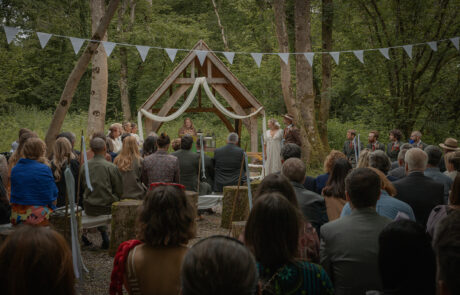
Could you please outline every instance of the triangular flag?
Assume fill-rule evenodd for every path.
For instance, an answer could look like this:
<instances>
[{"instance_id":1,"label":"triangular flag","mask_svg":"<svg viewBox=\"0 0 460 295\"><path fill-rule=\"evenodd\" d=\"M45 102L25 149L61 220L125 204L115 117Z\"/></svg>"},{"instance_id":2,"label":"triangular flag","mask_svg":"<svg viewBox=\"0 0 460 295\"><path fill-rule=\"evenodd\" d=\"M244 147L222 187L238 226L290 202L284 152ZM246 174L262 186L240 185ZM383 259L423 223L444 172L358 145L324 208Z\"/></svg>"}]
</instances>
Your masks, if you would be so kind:
<instances>
[{"instance_id":1,"label":"triangular flag","mask_svg":"<svg viewBox=\"0 0 460 295\"><path fill-rule=\"evenodd\" d=\"M147 55L150 48L151 47L147 46L136 45L136 47L140 55L143 62L145 61Z\"/></svg>"},{"instance_id":2,"label":"triangular flag","mask_svg":"<svg viewBox=\"0 0 460 295\"><path fill-rule=\"evenodd\" d=\"M389 52L389 48L379 48L380 53L387 59L390 60Z\"/></svg>"},{"instance_id":3,"label":"triangular flag","mask_svg":"<svg viewBox=\"0 0 460 295\"><path fill-rule=\"evenodd\" d=\"M353 51L354 55L357 57L360 62L364 64L364 59L363 52L365 51L361 50L355 50L357 51Z\"/></svg>"},{"instance_id":4,"label":"triangular flag","mask_svg":"<svg viewBox=\"0 0 460 295\"><path fill-rule=\"evenodd\" d=\"M201 66L203 66L205 60L208 52L209 51L195 50L195 52L199 60Z\"/></svg>"},{"instance_id":5,"label":"triangular flag","mask_svg":"<svg viewBox=\"0 0 460 295\"><path fill-rule=\"evenodd\" d=\"M460 37L455 37L450 39L453 44L457 50L460 50L459 43L459 41Z\"/></svg>"},{"instance_id":6,"label":"triangular flag","mask_svg":"<svg viewBox=\"0 0 460 295\"><path fill-rule=\"evenodd\" d=\"M263 55L262 53L251 53L251 55L259 68L260 68L261 62Z\"/></svg>"},{"instance_id":7,"label":"triangular flag","mask_svg":"<svg viewBox=\"0 0 460 295\"><path fill-rule=\"evenodd\" d=\"M278 56L283 60L286 65L288 65L289 59L289 53L278 53Z\"/></svg>"},{"instance_id":8,"label":"triangular flag","mask_svg":"<svg viewBox=\"0 0 460 295\"><path fill-rule=\"evenodd\" d=\"M410 59L412 59L412 51L413 45L404 45L403 47Z\"/></svg>"},{"instance_id":9,"label":"triangular flag","mask_svg":"<svg viewBox=\"0 0 460 295\"><path fill-rule=\"evenodd\" d=\"M427 43L433 51L437 51L438 47L437 49L437 42L435 41L431 41L433 42L427 42Z\"/></svg>"},{"instance_id":10,"label":"triangular flag","mask_svg":"<svg viewBox=\"0 0 460 295\"><path fill-rule=\"evenodd\" d=\"M234 52L223 52L224 56L226 57L230 64L233 64L233 61L235 54Z\"/></svg>"},{"instance_id":11,"label":"triangular flag","mask_svg":"<svg viewBox=\"0 0 460 295\"><path fill-rule=\"evenodd\" d=\"M165 49L165 50L169 57L172 63L173 62L174 62L175 57L177 53L178 49L166 48Z\"/></svg>"},{"instance_id":12,"label":"triangular flag","mask_svg":"<svg viewBox=\"0 0 460 295\"><path fill-rule=\"evenodd\" d=\"M306 52L308 53L304 53L305 58L306 58L309 63L311 67L313 66L314 54L313 52Z\"/></svg>"},{"instance_id":13,"label":"triangular flag","mask_svg":"<svg viewBox=\"0 0 460 295\"><path fill-rule=\"evenodd\" d=\"M75 54L79 54L78 53L83 44L85 40L83 39L71 37L69 37L70 40L74 50Z\"/></svg>"},{"instance_id":14,"label":"triangular flag","mask_svg":"<svg viewBox=\"0 0 460 295\"><path fill-rule=\"evenodd\" d=\"M116 45L117 44L113 42L103 41L102 42L103 46L106 53L108 57L110 56L112 52Z\"/></svg>"},{"instance_id":15,"label":"triangular flag","mask_svg":"<svg viewBox=\"0 0 460 295\"><path fill-rule=\"evenodd\" d=\"M12 27L4 26L4 30L6 35L7 40L7 44L10 44L14 38L15 38L19 31L19 29L15 27Z\"/></svg>"},{"instance_id":16,"label":"triangular flag","mask_svg":"<svg viewBox=\"0 0 460 295\"><path fill-rule=\"evenodd\" d=\"M329 52L332 57L337 65L339 65L339 58L340 52Z\"/></svg>"},{"instance_id":17,"label":"triangular flag","mask_svg":"<svg viewBox=\"0 0 460 295\"><path fill-rule=\"evenodd\" d=\"M42 49L45 48L45 47L47 44L52 35L53 34L44 33L40 32L36 32L38 38Z\"/></svg>"}]
</instances>

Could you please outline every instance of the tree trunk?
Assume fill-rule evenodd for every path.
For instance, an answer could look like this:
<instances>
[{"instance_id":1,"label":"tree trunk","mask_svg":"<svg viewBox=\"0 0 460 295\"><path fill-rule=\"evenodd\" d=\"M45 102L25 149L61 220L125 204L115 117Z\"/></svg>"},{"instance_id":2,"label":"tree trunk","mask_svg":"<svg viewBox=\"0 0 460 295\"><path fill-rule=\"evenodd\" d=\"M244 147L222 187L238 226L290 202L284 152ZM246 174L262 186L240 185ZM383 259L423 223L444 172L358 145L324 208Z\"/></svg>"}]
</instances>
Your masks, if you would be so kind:
<instances>
[{"instance_id":1,"label":"tree trunk","mask_svg":"<svg viewBox=\"0 0 460 295\"><path fill-rule=\"evenodd\" d=\"M328 54L322 54L322 75L321 98L318 127L322 143L327 150L329 148L327 130L327 123L329 118L330 100L331 95L330 91L332 84L332 71L331 56ZM328 52L332 51L332 46L333 38L332 40L333 10L333 0L322 0L322 48L324 52Z\"/></svg>"},{"instance_id":2,"label":"tree trunk","mask_svg":"<svg viewBox=\"0 0 460 295\"><path fill-rule=\"evenodd\" d=\"M108 85L108 77L107 56L105 51L100 47L92 58L92 74L91 87L90 102L88 114L87 137L90 138L94 132L103 132L104 130L106 110ZM102 18L105 8L105 0L91 0L90 5L92 24L92 32L95 32ZM107 33L105 33L102 38L105 42L107 39Z\"/></svg>"},{"instance_id":3,"label":"tree trunk","mask_svg":"<svg viewBox=\"0 0 460 295\"><path fill-rule=\"evenodd\" d=\"M113 257L115 255L119 245L123 242L132 239L136 238L137 231L136 223L137 215L139 211L139 207L143 205L141 200L125 199L118 202L114 202L112 205L112 212L111 227L110 238L109 255Z\"/></svg>"},{"instance_id":4,"label":"tree trunk","mask_svg":"<svg viewBox=\"0 0 460 295\"><path fill-rule=\"evenodd\" d=\"M214 11L216 15L218 23L218 25L221 31L221 34L223 41L225 49L225 51L229 51L228 43L224 33L224 28L221 22L220 16L218 12L217 6L215 0L211 0L214 8Z\"/></svg>"},{"instance_id":5,"label":"tree trunk","mask_svg":"<svg viewBox=\"0 0 460 295\"><path fill-rule=\"evenodd\" d=\"M301 131L302 145L302 151L304 159L312 166L319 166L325 153L324 148L319 135L315 115L315 95L313 85L313 69L308 63L304 55L296 55L296 75L297 79L296 90L296 100L300 113L297 117L297 121ZM310 9L310 0L295 0L295 52L311 52Z\"/></svg>"},{"instance_id":6,"label":"tree trunk","mask_svg":"<svg viewBox=\"0 0 460 295\"><path fill-rule=\"evenodd\" d=\"M286 25L285 4L285 0L273 0L273 7L275 18L275 24L279 50L280 53L285 53L289 52L289 42L288 33ZM281 84L284 102L288 113L291 113L294 117L298 116L294 94L292 87L291 78L290 64L289 59L287 64L280 60L281 78Z\"/></svg>"},{"instance_id":7,"label":"tree trunk","mask_svg":"<svg viewBox=\"0 0 460 295\"><path fill-rule=\"evenodd\" d=\"M124 121L131 121L131 111L129 98L128 77L128 56L126 47L119 47L120 67L120 78L118 84L120 91L120 96L123 115ZM119 10L119 17L117 27L117 31L121 32L121 38L124 42L124 34L123 21L127 6L127 0L123 0L121 8ZM134 21L130 15L130 22L128 30L131 30L132 25L133 21ZM135 5L136 4L132 3L131 10L135 10ZM134 12L132 12L132 16L134 17Z\"/></svg>"},{"instance_id":8,"label":"tree trunk","mask_svg":"<svg viewBox=\"0 0 460 295\"><path fill-rule=\"evenodd\" d=\"M47 132L45 139L48 155L52 152L52 148L56 139L56 137L59 133L70 105L73 99L74 94L79 82L85 71L92 57L95 53L99 45L98 42L88 44L84 52L77 62L68 78L55 112ZM93 40L100 40L105 33L119 3L119 0L111 0L107 10L96 31L91 38Z\"/></svg>"}]
</instances>

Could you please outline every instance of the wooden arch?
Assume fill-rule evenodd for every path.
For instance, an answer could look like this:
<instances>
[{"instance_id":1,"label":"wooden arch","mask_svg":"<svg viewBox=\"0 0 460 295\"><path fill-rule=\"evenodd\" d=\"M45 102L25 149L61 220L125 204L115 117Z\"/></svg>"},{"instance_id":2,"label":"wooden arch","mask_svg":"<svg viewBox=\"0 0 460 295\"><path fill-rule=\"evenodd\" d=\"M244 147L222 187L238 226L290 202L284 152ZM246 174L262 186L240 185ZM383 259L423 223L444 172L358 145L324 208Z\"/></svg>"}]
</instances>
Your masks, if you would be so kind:
<instances>
[{"instance_id":1,"label":"wooden arch","mask_svg":"<svg viewBox=\"0 0 460 295\"><path fill-rule=\"evenodd\" d=\"M237 78L233 75L229 69L210 49L204 41L200 40L189 53L176 67L144 103L140 108L158 115L159 116L166 116L178 110L174 106L183 95L185 100L187 90L194 84L196 77L207 77L207 82L214 94L218 94L230 105L226 108L239 115L246 115L253 112L261 107L262 105ZM209 112L214 113L220 118L230 132L237 132L241 137L241 128L243 124L248 129L251 139L251 151L256 153L258 149L257 132L257 117L254 116L249 119L239 120L235 120L234 124L223 114L215 107L203 107L201 99L202 91L201 86L198 92L198 107L189 108L186 112L191 113ZM146 130L157 132L163 123L152 121L146 118ZM201 66L195 50L208 51L206 58ZM164 96L168 96L166 102L159 108L154 108L155 104L159 102Z\"/></svg>"}]
</instances>

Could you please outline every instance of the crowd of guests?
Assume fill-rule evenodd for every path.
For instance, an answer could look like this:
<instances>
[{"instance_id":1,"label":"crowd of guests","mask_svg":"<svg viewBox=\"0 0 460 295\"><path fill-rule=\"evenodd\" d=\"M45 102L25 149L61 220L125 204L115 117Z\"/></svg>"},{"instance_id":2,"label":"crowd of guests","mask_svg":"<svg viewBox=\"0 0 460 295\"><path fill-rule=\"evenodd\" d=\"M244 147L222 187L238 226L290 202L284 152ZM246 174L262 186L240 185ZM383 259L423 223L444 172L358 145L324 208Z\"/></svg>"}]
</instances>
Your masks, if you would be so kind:
<instances>
[{"instance_id":1,"label":"crowd of guests","mask_svg":"<svg viewBox=\"0 0 460 295\"><path fill-rule=\"evenodd\" d=\"M196 237L196 211L186 197L185 189L201 193L222 192L223 187L245 182L244 152L238 145L239 139L237 133L229 133L226 146L216 149L213 159L206 156L203 167L200 153L192 151L193 135L183 134L178 150L169 154L171 140L167 134L150 134L141 145L136 137L114 123L107 138L104 134L93 134L87 154L90 184L85 176L81 157L74 149L75 138L62 133L55 143L51 157L46 157L46 145L31 130L21 130L17 149L10 159L11 197L2 198L3 203L11 205L11 224L21 224L0 247L0 282L7 294L31 294L37 287L51 294L75 294L70 250L61 236L49 228L35 225L48 225L48 217L60 202L66 204L65 183L62 170L69 168L80 185L80 193L72 197L79 201L88 215L110 214L112 203L125 197L144 200L137 218L138 239L123 242L115 255L109 294L122 294L124 288L130 294L286 294L460 294L460 174L460 150L455 139L448 139L438 147L421 143L420 134L415 132L413 143L392 142L389 153L382 150L383 145L375 142L351 156L333 149L324 162L324 174L314 178L309 176L298 144L285 141L279 153L280 165L263 179L254 195L254 205L249 214L244 231L238 239L222 236L215 236L200 240L189 248L190 241ZM103 249L108 247L107 227L100 227ZM270 121L269 136L277 137L277 127L276 121ZM357 141L350 137L352 148ZM45 276L53 272L60 276ZM202 190L199 184L208 183Z\"/></svg>"}]
</instances>

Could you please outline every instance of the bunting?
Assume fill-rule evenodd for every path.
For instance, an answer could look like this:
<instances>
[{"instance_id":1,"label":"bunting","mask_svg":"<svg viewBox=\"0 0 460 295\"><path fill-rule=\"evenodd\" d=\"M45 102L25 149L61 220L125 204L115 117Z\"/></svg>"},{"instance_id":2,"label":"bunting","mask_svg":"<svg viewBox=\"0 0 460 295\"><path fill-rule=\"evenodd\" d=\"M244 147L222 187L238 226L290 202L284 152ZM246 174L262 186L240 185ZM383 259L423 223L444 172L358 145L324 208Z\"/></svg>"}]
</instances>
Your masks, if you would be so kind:
<instances>
[{"instance_id":1,"label":"bunting","mask_svg":"<svg viewBox=\"0 0 460 295\"><path fill-rule=\"evenodd\" d=\"M175 58L176 55L178 50L176 49L169 48L165 48L165 50L167 54L171 61L172 62L174 62Z\"/></svg>"},{"instance_id":2,"label":"bunting","mask_svg":"<svg viewBox=\"0 0 460 295\"><path fill-rule=\"evenodd\" d=\"M354 54L360 62L364 64L364 51L362 50L357 50L352 52L354 53Z\"/></svg>"},{"instance_id":3,"label":"bunting","mask_svg":"<svg viewBox=\"0 0 460 295\"><path fill-rule=\"evenodd\" d=\"M289 53L278 53L278 55L283 62L287 65L288 65L289 59Z\"/></svg>"},{"instance_id":4,"label":"bunting","mask_svg":"<svg viewBox=\"0 0 460 295\"><path fill-rule=\"evenodd\" d=\"M195 52L197 56L201 66L203 66L205 58L206 58L208 51L196 50L195 51Z\"/></svg>"},{"instance_id":5,"label":"bunting","mask_svg":"<svg viewBox=\"0 0 460 295\"><path fill-rule=\"evenodd\" d=\"M251 55L258 67L260 68L261 63L263 55L262 53L251 53Z\"/></svg>"},{"instance_id":6,"label":"bunting","mask_svg":"<svg viewBox=\"0 0 460 295\"><path fill-rule=\"evenodd\" d=\"M226 57L230 64L233 64L233 61L235 54L234 52L223 52L223 55Z\"/></svg>"},{"instance_id":7,"label":"bunting","mask_svg":"<svg viewBox=\"0 0 460 295\"><path fill-rule=\"evenodd\" d=\"M112 52L116 45L117 44L113 42L103 41L102 42L103 46L106 53L108 57L110 56Z\"/></svg>"},{"instance_id":8,"label":"bunting","mask_svg":"<svg viewBox=\"0 0 460 295\"><path fill-rule=\"evenodd\" d=\"M311 67L313 67L314 53L312 52L307 52L309 53L304 53L304 55L306 58Z\"/></svg>"},{"instance_id":9,"label":"bunting","mask_svg":"<svg viewBox=\"0 0 460 295\"><path fill-rule=\"evenodd\" d=\"M340 52L329 52L332 57L337 65L339 65L339 62Z\"/></svg>"},{"instance_id":10,"label":"bunting","mask_svg":"<svg viewBox=\"0 0 460 295\"><path fill-rule=\"evenodd\" d=\"M75 54L79 54L78 53L83 44L85 40L83 39L71 37L69 37L70 40L74 50Z\"/></svg>"},{"instance_id":11,"label":"bunting","mask_svg":"<svg viewBox=\"0 0 460 295\"><path fill-rule=\"evenodd\" d=\"M380 53L387 59L390 60L389 53L389 48L379 48Z\"/></svg>"},{"instance_id":12,"label":"bunting","mask_svg":"<svg viewBox=\"0 0 460 295\"><path fill-rule=\"evenodd\" d=\"M40 32L36 32L38 38L42 49L46 46L52 35L53 34L44 33Z\"/></svg>"},{"instance_id":13,"label":"bunting","mask_svg":"<svg viewBox=\"0 0 460 295\"><path fill-rule=\"evenodd\" d=\"M144 62L147 56L148 52L150 48L149 46L144 46L136 45L136 47L140 55L143 62Z\"/></svg>"},{"instance_id":14,"label":"bunting","mask_svg":"<svg viewBox=\"0 0 460 295\"><path fill-rule=\"evenodd\" d=\"M404 45L403 47L405 51L409 57L411 60L412 58L412 50L413 46L411 45Z\"/></svg>"}]
</instances>

